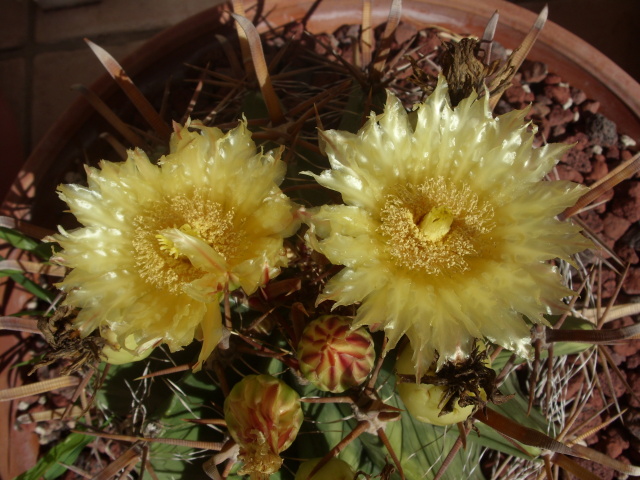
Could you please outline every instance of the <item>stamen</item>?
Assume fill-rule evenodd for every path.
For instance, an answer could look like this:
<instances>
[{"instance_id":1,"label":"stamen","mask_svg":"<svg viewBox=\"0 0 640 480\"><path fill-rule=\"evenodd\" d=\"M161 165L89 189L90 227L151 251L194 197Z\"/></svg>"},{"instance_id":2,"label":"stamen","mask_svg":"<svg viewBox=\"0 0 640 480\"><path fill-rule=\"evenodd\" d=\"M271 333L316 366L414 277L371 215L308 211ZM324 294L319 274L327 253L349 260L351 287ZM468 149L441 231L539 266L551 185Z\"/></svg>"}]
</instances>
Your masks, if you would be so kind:
<instances>
[{"instance_id":1,"label":"stamen","mask_svg":"<svg viewBox=\"0 0 640 480\"><path fill-rule=\"evenodd\" d=\"M159 234L154 237L156 237L160 246L160 250L166 253L177 260L180 255L179 251L175 247L174 243L169 239L162 235Z\"/></svg>"}]
</instances>

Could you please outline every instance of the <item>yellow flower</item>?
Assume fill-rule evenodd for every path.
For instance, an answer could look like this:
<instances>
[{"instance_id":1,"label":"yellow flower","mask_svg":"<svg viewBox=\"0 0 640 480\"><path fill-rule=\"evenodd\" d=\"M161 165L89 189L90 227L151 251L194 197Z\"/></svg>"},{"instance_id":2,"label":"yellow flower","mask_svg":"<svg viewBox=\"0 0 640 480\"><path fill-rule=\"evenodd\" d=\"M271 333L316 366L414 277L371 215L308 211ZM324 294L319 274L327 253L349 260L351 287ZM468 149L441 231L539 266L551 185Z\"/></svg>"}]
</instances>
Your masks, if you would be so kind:
<instances>
[{"instance_id":1,"label":"yellow flower","mask_svg":"<svg viewBox=\"0 0 640 480\"><path fill-rule=\"evenodd\" d=\"M226 288L230 291L240 288L250 294L280 272L278 268L287 264L282 238L293 235L298 225L295 205L278 188L287 168L279 158L281 150L264 154L257 151L244 121L238 127L225 134L218 129L192 124L177 126L170 143L170 153L154 165L141 150L130 151L126 161L119 163L102 161L99 169L87 168L88 186L66 185L59 187L60 195L77 219L84 227L54 236L63 249L55 261L72 269L58 286L67 293L65 304L80 308L75 325L84 336L99 328L106 338L116 338L118 348L138 347L131 352L135 357L158 344L165 342L173 352L191 343L194 338L204 340L196 369L213 350L223 334L219 304Z\"/></svg>"},{"instance_id":2,"label":"yellow flower","mask_svg":"<svg viewBox=\"0 0 640 480\"><path fill-rule=\"evenodd\" d=\"M333 168L313 177L322 185L341 193L345 205L323 206L312 215L307 239L314 248L345 268L330 280L318 301L334 300L338 306L361 302L353 327L368 325L373 330L384 329L388 338L387 351L406 333L415 352L413 357L418 377L425 373L438 354L438 368L447 360L467 357L476 338L485 338L525 356L530 348L530 332L523 317L540 324L551 307L562 307L561 298L569 294L556 270L545 261L558 257L564 259L589 245L575 226L554 217L575 202L584 191L579 185L564 181L541 181L569 146L553 144L536 149L532 147L534 135L525 119L526 111L516 111L494 118L485 99L472 95L454 109L449 105L447 84L442 78L432 95L408 115L399 100L389 93L383 115L371 117L357 134L334 130L321 133L321 143Z\"/></svg>"}]
</instances>

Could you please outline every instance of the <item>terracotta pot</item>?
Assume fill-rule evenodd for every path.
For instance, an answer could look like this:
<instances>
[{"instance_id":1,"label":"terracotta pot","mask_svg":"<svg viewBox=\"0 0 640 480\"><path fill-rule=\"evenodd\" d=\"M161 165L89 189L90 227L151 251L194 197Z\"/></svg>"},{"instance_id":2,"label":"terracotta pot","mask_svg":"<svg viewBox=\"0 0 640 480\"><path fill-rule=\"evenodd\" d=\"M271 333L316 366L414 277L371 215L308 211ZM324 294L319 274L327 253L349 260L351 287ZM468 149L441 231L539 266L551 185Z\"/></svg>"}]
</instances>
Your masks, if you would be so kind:
<instances>
[{"instance_id":1,"label":"terracotta pot","mask_svg":"<svg viewBox=\"0 0 640 480\"><path fill-rule=\"evenodd\" d=\"M82 152L107 126L83 98L78 98L51 128L29 157L18 175L0 208L0 214L30 220L42 226L54 229L63 206L57 199L55 190L73 158L83 158ZM640 85L606 57L585 42L549 21L528 58L545 62L551 71L560 73L564 80L601 102L601 112L616 122L622 132L640 141ZM219 6L199 14L159 34L123 62L123 66L144 93L161 87L170 74L178 70L184 61L211 47L215 33L235 35L232 28L222 26L227 16ZM499 0L403 0L403 20L419 27L436 24L460 33L480 35L488 19L497 9L500 13L500 20L495 39L510 49L519 44L535 21L536 15L518 6ZM271 25L279 25L303 18L315 7L306 27L313 32L333 31L343 24L352 24L361 22L362 0L323 1L317 5L311 0L266 0L257 7L261 13L267 12ZM13 438L0 451L0 477L9 478L28 467L33 457L15 453L13 449L26 441ZM109 76L105 73L90 88L112 106L129 104ZM13 432L12 423L15 416L15 406L2 405L0 421L0 434L6 439ZM378 1L373 8L373 22L376 26L386 20L390 1ZM4 290L4 308L12 299L23 305L24 299ZM12 471L8 470L8 458L12 458ZM261 24L259 28L266 31L267 25ZM6 375L0 382L8 382ZM250 17L256 10L249 10Z\"/></svg>"},{"instance_id":2,"label":"terracotta pot","mask_svg":"<svg viewBox=\"0 0 640 480\"><path fill-rule=\"evenodd\" d=\"M601 112L616 122L620 130L636 140L640 140L640 85L604 55L576 36L548 21L528 58L545 62L551 71L560 73L564 80L585 92L589 98L599 99ZM52 229L57 219L50 215L52 205L61 208L53 192L67 166L71 154L79 152L104 129L105 125L84 99L79 97L52 127L28 158L1 207L0 214L31 219ZM497 10L501 13L495 39L510 49L518 45L535 21L536 15L516 5L500 0L403 0L403 20L421 26L436 24L457 32L481 35L487 20ZM151 40L123 62L124 68L145 91L145 84L153 84L153 78L164 80L188 58L192 58L211 45L216 30L221 26L221 7L215 7L193 17L165 31ZM315 8L307 23L308 29L313 32L332 31L344 24L357 23L361 20L362 0L344 0L340 2L320 2L316 7L312 0L266 0L257 7L260 12L267 12L272 26L301 19ZM91 89L112 105L128 103L106 73L92 85ZM385 22L390 2L376 2L372 12L374 25ZM268 27L263 23L258 27L264 31Z\"/></svg>"}]
</instances>

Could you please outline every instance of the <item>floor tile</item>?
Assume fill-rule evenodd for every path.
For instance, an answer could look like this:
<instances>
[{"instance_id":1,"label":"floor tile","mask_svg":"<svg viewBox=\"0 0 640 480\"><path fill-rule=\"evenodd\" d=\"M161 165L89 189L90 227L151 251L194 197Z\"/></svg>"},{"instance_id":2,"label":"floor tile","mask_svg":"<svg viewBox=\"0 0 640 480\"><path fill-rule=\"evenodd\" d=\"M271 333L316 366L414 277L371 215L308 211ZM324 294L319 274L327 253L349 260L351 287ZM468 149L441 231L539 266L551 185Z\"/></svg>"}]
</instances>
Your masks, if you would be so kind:
<instances>
[{"instance_id":1,"label":"floor tile","mask_svg":"<svg viewBox=\"0 0 640 480\"><path fill-rule=\"evenodd\" d=\"M36 41L41 42L54 42L70 38L133 31L148 31L167 27L221 2L221 0L135 0L104 0L98 4L74 8L49 11L38 11L36 17ZM64 28L59 27L64 24Z\"/></svg>"},{"instance_id":2,"label":"floor tile","mask_svg":"<svg viewBox=\"0 0 640 480\"><path fill-rule=\"evenodd\" d=\"M36 57L34 63L34 74L32 98L31 124L32 134L32 147L44 135L51 125L80 94L70 89L73 84L89 85L103 73L105 70L87 46L73 51L54 52L41 54ZM118 61L139 47L144 42L134 42L128 44L115 46L101 45L115 57Z\"/></svg>"},{"instance_id":3,"label":"floor tile","mask_svg":"<svg viewBox=\"0 0 640 480\"><path fill-rule=\"evenodd\" d=\"M26 63L24 59L20 58L11 59L0 61L0 94L6 102L9 112L14 118L18 128L23 134L23 145L26 145L26 140L27 136L26 131L28 124L27 100L25 86L28 82L26 76Z\"/></svg>"},{"instance_id":4,"label":"floor tile","mask_svg":"<svg viewBox=\"0 0 640 480\"><path fill-rule=\"evenodd\" d=\"M29 2L26 0L2 0L2 5L0 17L0 49L6 49L18 47L23 45L27 42L28 36L28 14Z\"/></svg>"}]
</instances>

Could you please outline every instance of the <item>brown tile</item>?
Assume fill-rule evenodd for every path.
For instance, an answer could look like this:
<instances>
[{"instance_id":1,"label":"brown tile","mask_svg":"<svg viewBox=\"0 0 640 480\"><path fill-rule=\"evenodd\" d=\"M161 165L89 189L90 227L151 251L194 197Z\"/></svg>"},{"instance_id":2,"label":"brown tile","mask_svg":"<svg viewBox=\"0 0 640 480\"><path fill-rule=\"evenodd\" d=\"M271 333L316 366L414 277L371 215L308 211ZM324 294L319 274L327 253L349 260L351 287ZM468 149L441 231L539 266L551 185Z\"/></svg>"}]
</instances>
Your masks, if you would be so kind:
<instances>
[{"instance_id":1,"label":"brown tile","mask_svg":"<svg viewBox=\"0 0 640 480\"><path fill-rule=\"evenodd\" d=\"M25 62L22 58L0 61L0 146L2 153L0 157L0 199L4 198L5 194L23 162L25 157L27 138L26 91L24 87L26 77Z\"/></svg>"},{"instance_id":2,"label":"brown tile","mask_svg":"<svg viewBox=\"0 0 640 480\"><path fill-rule=\"evenodd\" d=\"M638 38L637 40L638 20L640 13L640 2L636 0L617 0L613 2L604 2L600 0L529 0L521 2L515 2L528 9L538 12L547 2L549 7L549 19L570 31L595 47L615 62L637 80L640 81L640 57L637 53Z\"/></svg>"},{"instance_id":3,"label":"brown tile","mask_svg":"<svg viewBox=\"0 0 640 480\"><path fill-rule=\"evenodd\" d=\"M0 96L2 96L8 107L9 112L15 120L18 130L22 132L23 146L27 137L26 132L27 125L26 97L27 93L25 87L26 83L26 75L25 60L21 58L0 61Z\"/></svg>"},{"instance_id":4,"label":"brown tile","mask_svg":"<svg viewBox=\"0 0 640 480\"><path fill-rule=\"evenodd\" d=\"M89 85L97 78L104 73L103 67L89 49L85 47L77 50L46 53L36 56L34 60L31 123L32 134L31 141L32 146L36 145L52 124L80 94L70 89L73 84ZM115 46L101 45L107 50L119 61L140 46L144 42L134 42L129 44Z\"/></svg>"},{"instance_id":5,"label":"brown tile","mask_svg":"<svg viewBox=\"0 0 640 480\"><path fill-rule=\"evenodd\" d=\"M4 0L2 3L0 18L0 49L16 48L25 44L28 37L28 14L29 2L21 0Z\"/></svg>"},{"instance_id":6,"label":"brown tile","mask_svg":"<svg viewBox=\"0 0 640 480\"><path fill-rule=\"evenodd\" d=\"M94 36L103 34L153 30L167 27L217 4L223 0L204 1L200 0L103 0L100 4L81 7L51 11L38 11L36 18L36 41L44 43L77 37Z\"/></svg>"},{"instance_id":7,"label":"brown tile","mask_svg":"<svg viewBox=\"0 0 640 480\"><path fill-rule=\"evenodd\" d=\"M75 7L83 5L95 3L98 3L102 0L35 0L39 7L44 10L48 10L64 8Z\"/></svg>"}]
</instances>

